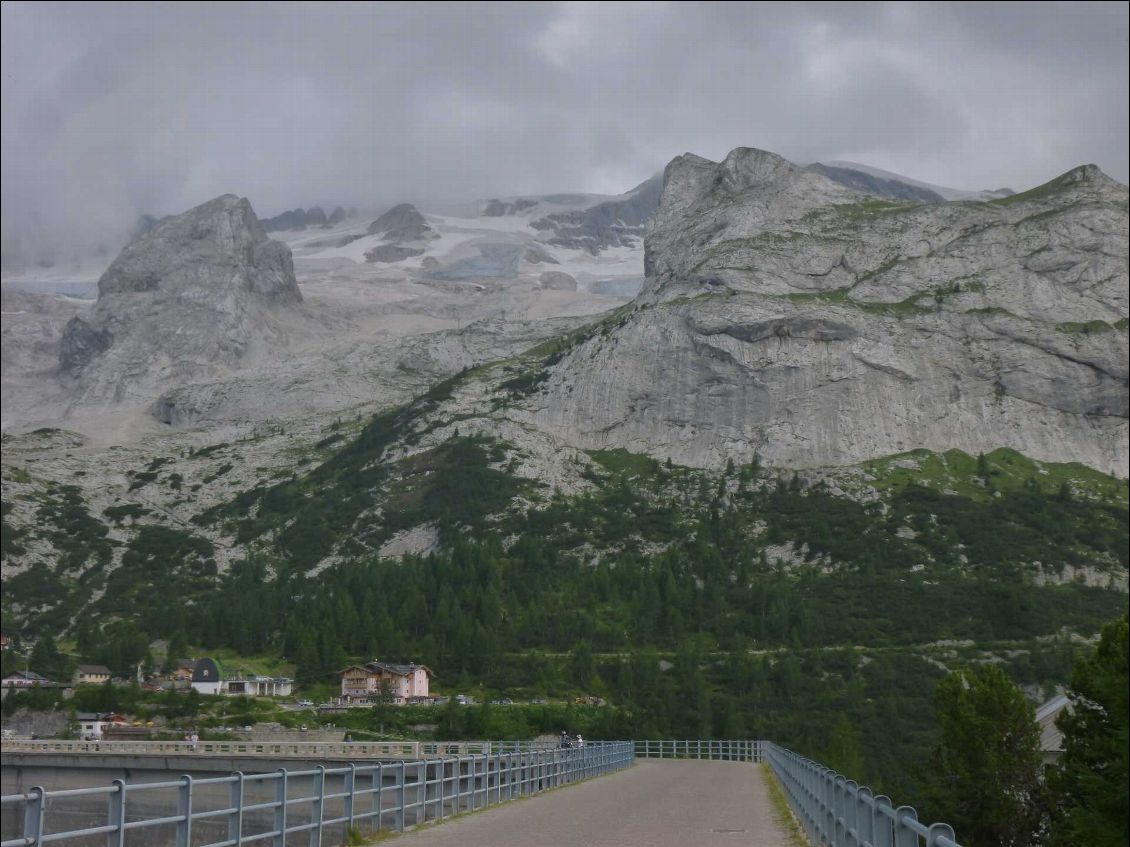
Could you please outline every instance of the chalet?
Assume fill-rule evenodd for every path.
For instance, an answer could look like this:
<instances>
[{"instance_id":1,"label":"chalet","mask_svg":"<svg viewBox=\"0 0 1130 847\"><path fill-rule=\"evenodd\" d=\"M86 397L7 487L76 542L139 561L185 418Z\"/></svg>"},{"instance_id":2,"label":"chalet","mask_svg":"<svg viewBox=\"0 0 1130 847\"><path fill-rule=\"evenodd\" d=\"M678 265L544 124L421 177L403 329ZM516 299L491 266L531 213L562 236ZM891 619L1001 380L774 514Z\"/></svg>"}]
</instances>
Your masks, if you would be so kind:
<instances>
[{"instance_id":1,"label":"chalet","mask_svg":"<svg viewBox=\"0 0 1130 847\"><path fill-rule=\"evenodd\" d=\"M81 664L76 668L73 680L75 685L92 685L103 684L110 680L112 674L109 668L103 665L99 665Z\"/></svg>"},{"instance_id":2,"label":"chalet","mask_svg":"<svg viewBox=\"0 0 1130 847\"><path fill-rule=\"evenodd\" d=\"M195 661L190 659L185 659L177 662L176 667L169 673L167 678L171 681L174 688L186 688L190 687L195 669Z\"/></svg>"},{"instance_id":3,"label":"chalet","mask_svg":"<svg viewBox=\"0 0 1130 847\"><path fill-rule=\"evenodd\" d=\"M429 680L435 674L425 666L412 663L389 663L374 660L363 665L355 665L341 670L341 697L343 701L356 705L376 704L379 700L383 690L387 690L393 704L404 705L411 699L429 697Z\"/></svg>"}]
</instances>

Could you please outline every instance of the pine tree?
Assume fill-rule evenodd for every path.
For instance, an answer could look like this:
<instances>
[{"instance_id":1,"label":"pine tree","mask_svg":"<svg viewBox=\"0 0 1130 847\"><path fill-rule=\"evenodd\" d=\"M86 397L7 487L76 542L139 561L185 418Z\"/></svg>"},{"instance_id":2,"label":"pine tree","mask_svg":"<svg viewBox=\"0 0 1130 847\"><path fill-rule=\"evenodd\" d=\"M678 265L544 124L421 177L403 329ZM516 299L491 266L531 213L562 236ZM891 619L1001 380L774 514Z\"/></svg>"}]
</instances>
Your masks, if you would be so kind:
<instances>
[{"instance_id":1,"label":"pine tree","mask_svg":"<svg viewBox=\"0 0 1130 847\"><path fill-rule=\"evenodd\" d=\"M1027 847L1038 844L1046 824L1046 794L1041 778L1039 731L1032 707L999 667L990 664L977 670L958 671L940 681L934 696L941 736L925 776L924 792L933 807L932 816L952 824L960 842L968 847Z\"/></svg>"},{"instance_id":2,"label":"pine tree","mask_svg":"<svg viewBox=\"0 0 1130 847\"><path fill-rule=\"evenodd\" d=\"M1076 663L1070 690L1071 710L1062 713L1058 723L1064 734L1064 756L1049 778L1059 800L1050 842L1057 847L1084 844L1094 847L1124 847L1130 840L1130 825L1127 818L1130 745L1128 710L1128 691L1130 684L1128 668L1128 618L1125 613L1121 619L1105 627L1095 652Z\"/></svg>"}]
</instances>

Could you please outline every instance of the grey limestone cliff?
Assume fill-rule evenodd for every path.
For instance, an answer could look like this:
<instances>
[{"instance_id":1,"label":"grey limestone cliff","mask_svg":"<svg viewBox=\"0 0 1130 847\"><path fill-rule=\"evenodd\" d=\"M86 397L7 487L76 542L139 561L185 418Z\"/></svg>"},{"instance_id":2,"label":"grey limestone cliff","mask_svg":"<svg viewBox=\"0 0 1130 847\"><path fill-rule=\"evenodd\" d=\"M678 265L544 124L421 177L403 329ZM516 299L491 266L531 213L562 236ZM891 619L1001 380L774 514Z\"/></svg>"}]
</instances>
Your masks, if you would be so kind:
<instances>
[{"instance_id":1,"label":"grey limestone cliff","mask_svg":"<svg viewBox=\"0 0 1130 847\"><path fill-rule=\"evenodd\" d=\"M112 400L143 399L170 382L176 383L236 367L255 352L267 352L272 342L285 332L279 322L302 301L288 247L267 237L247 200L226 194L178 216L165 218L126 246L98 282L98 303L88 318L73 318L67 326L60 347L60 372L71 380L79 398Z\"/></svg>"},{"instance_id":2,"label":"grey limestone cliff","mask_svg":"<svg viewBox=\"0 0 1130 847\"><path fill-rule=\"evenodd\" d=\"M561 357L522 413L532 423L582 447L618 446L703 466L750 460L756 453L769 464L798 467L840 465L920 447L981 452L1008 445L1038 459L1082 462L1108 472L1127 474L1128 364L1127 189L1091 165L1077 168L1036 189L990 202L904 203L875 200L765 151L738 148L719 164L690 154L676 158L666 170L661 202L647 229L645 286L633 309Z\"/></svg>"},{"instance_id":3,"label":"grey limestone cliff","mask_svg":"<svg viewBox=\"0 0 1130 847\"><path fill-rule=\"evenodd\" d=\"M610 247L633 246L642 237L646 223L656 209L663 183L660 177L656 176L638 185L620 198L599 203L584 209L554 213L532 221L529 226L542 232L547 243L571 249L580 249L595 255Z\"/></svg>"}]
</instances>

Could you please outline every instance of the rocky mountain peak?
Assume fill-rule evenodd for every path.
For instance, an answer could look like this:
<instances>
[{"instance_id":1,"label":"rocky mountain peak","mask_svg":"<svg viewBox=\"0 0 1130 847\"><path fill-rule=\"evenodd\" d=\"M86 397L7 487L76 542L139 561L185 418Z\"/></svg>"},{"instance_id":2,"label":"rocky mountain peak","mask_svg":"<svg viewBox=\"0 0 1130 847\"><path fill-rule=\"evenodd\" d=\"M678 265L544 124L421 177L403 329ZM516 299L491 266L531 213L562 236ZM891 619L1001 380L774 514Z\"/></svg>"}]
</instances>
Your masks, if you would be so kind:
<instances>
[{"instance_id":1,"label":"rocky mountain peak","mask_svg":"<svg viewBox=\"0 0 1130 847\"><path fill-rule=\"evenodd\" d=\"M80 399L117 400L139 397L240 363L250 352L285 337L278 320L302 302L288 246L267 237L247 199L225 194L180 215L164 218L128 244L99 280L97 304L89 317L69 321L60 344L60 372L75 380Z\"/></svg>"},{"instance_id":2,"label":"rocky mountain peak","mask_svg":"<svg viewBox=\"0 0 1130 847\"><path fill-rule=\"evenodd\" d=\"M721 163L721 177L726 188L733 191L741 191L792 178L801 173L801 169L777 154L755 148L739 147L731 151Z\"/></svg>"},{"instance_id":3,"label":"rocky mountain peak","mask_svg":"<svg viewBox=\"0 0 1130 847\"><path fill-rule=\"evenodd\" d=\"M1124 191L1125 187L1107 175L1096 164L1085 164L1076 167L1063 174L1057 181L1063 185L1092 185L1103 188L1120 188Z\"/></svg>"},{"instance_id":4,"label":"rocky mountain peak","mask_svg":"<svg viewBox=\"0 0 1130 847\"><path fill-rule=\"evenodd\" d=\"M99 280L99 304L106 297L117 294L152 292L159 298L183 295L196 302L202 302L203 287L211 288L222 298L227 287L244 287L250 292L284 303L297 303L302 299L294 277L289 248L269 239L246 198L224 194L179 216L171 216L158 222L127 245ZM234 270L230 277L199 271L203 268Z\"/></svg>"},{"instance_id":5,"label":"rocky mountain peak","mask_svg":"<svg viewBox=\"0 0 1130 847\"><path fill-rule=\"evenodd\" d=\"M720 164L689 153L676 158L667 166L658 208L648 224L645 245L645 273L650 280L644 291L653 294L672 281L684 281L695 275L697 243L742 240L766 229L799 226L799 221L812 210L826 206L859 202L868 196L849 189L820 174L797 166L778 155L760 149L743 147L732 150Z\"/></svg>"},{"instance_id":6,"label":"rocky mountain peak","mask_svg":"<svg viewBox=\"0 0 1130 847\"><path fill-rule=\"evenodd\" d=\"M393 242L416 241L433 237L434 233L424 217L412 204L404 203L394 206L371 223L368 229L368 234L381 236L384 240Z\"/></svg>"},{"instance_id":7,"label":"rocky mountain peak","mask_svg":"<svg viewBox=\"0 0 1130 847\"><path fill-rule=\"evenodd\" d=\"M982 453L1006 446L1042 460L1084 463L1107 472L1125 474L1128 461L1128 372L1127 189L1092 166L1082 166L1024 193L972 202L907 202L855 191L765 151L739 147L719 164L688 153L668 164L659 208L648 225L645 246L646 285L632 311L560 360L529 415L561 440L591 448L620 447L689 464L720 466L759 455L770 464L797 467L849 464L915 448Z\"/></svg>"}]
</instances>

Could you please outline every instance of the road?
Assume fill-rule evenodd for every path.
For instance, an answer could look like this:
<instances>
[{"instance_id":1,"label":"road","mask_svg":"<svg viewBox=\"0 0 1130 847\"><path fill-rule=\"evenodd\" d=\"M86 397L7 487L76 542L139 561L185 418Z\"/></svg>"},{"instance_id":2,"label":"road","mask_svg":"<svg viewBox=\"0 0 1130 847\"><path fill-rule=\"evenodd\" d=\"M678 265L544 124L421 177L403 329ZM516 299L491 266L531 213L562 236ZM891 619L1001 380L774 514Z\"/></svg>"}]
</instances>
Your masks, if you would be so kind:
<instances>
[{"instance_id":1,"label":"road","mask_svg":"<svg viewBox=\"0 0 1130 847\"><path fill-rule=\"evenodd\" d=\"M481 811L393 838L395 844L410 847L602 847L790 847L796 844L775 818L765 782L767 775L762 766L747 763L691 760L640 760L630 769Z\"/></svg>"}]
</instances>

